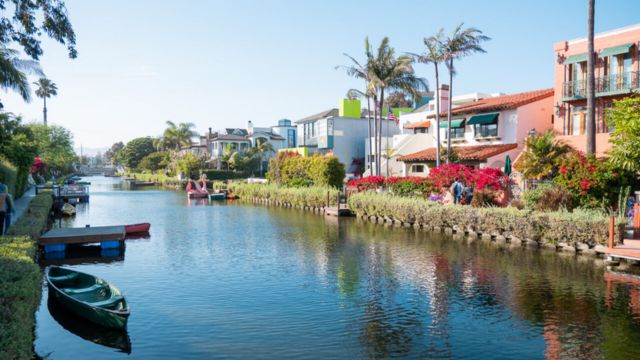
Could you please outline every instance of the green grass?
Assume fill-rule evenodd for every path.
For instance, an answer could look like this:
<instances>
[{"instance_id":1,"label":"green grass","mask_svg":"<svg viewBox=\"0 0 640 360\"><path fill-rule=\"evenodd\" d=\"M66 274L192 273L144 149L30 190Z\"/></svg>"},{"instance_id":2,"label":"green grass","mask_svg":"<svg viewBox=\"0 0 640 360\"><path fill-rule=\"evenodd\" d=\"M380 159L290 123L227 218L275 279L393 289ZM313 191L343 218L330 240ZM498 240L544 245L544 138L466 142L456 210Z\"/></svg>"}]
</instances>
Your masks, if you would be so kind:
<instances>
[{"instance_id":1,"label":"green grass","mask_svg":"<svg viewBox=\"0 0 640 360\"><path fill-rule=\"evenodd\" d=\"M269 201L285 205L300 206L307 206L319 208L325 206L327 201L327 193L329 193L329 199L330 205L336 205L338 190L334 188L317 186L296 188L290 187L282 187L272 184L250 184L238 181L234 181L228 185L228 188L242 199L250 200L255 198Z\"/></svg>"},{"instance_id":2,"label":"green grass","mask_svg":"<svg viewBox=\"0 0 640 360\"><path fill-rule=\"evenodd\" d=\"M43 193L36 196L31 202L28 209L9 230L8 234L0 237L0 359L34 359L33 346L35 322L35 312L40 302L41 294L42 275L38 266L34 261L37 249L35 238L46 228L52 203L51 194Z\"/></svg>"}]
</instances>

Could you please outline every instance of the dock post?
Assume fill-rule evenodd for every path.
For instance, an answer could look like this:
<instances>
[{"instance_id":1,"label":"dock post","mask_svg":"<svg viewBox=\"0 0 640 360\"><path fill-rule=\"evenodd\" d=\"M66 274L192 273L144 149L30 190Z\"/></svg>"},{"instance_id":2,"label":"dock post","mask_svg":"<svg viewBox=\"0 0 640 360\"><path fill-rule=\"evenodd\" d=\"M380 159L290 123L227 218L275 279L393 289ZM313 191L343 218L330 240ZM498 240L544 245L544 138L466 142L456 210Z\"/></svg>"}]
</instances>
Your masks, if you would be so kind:
<instances>
[{"instance_id":1,"label":"dock post","mask_svg":"<svg viewBox=\"0 0 640 360\"><path fill-rule=\"evenodd\" d=\"M329 208L330 206L330 191L327 191L327 195L326 208Z\"/></svg>"},{"instance_id":2,"label":"dock post","mask_svg":"<svg viewBox=\"0 0 640 360\"><path fill-rule=\"evenodd\" d=\"M338 192L337 195L337 208L339 212L340 209L340 192Z\"/></svg>"},{"instance_id":3,"label":"dock post","mask_svg":"<svg viewBox=\"0 0 640 360\"><path fill-rule=\"evenodd\" d=\"M609 233L608 246L609 248L613 248L614 244L614 235L615 223L615 219L613 215L611 215L609 221Z\"/></svg>"}]
</instances>

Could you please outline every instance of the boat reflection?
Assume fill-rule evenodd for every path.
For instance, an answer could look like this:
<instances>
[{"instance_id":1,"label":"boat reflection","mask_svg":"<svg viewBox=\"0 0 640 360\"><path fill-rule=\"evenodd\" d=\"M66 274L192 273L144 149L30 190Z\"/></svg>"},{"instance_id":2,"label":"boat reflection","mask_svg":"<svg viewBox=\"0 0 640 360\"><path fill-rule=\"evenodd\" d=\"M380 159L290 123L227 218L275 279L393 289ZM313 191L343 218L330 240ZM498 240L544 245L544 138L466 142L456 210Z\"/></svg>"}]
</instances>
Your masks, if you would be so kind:
<instances>
[{"instance_id":1,"label":"boat reflection","mask_svg":"<svg viewBox=\"0 0 640 360\"><path fill-rule=\"evenodd\" d=\"M42 253L39 259L40 266L44 267L52 265L71 265L94 264L105 264L124 261L125 247L109 249L103 249L98 245L81 245L77 246L68 246L65 252Z\"/></svg>"},{"instance_id":2,"label":"boat reflection","mask_svg":"<svg viewBox=\"0 0 640 360\"><path fill-rule=\"evenodd\" d=\"M66 330L84 339L100 345L112 348L124 353L130 354L132 350L130 339L126 330L117 330L101 327L85 320L72 313L59 304L50 296L47 303L48 309L52 317Z\"/></svg>"}]
</instances>

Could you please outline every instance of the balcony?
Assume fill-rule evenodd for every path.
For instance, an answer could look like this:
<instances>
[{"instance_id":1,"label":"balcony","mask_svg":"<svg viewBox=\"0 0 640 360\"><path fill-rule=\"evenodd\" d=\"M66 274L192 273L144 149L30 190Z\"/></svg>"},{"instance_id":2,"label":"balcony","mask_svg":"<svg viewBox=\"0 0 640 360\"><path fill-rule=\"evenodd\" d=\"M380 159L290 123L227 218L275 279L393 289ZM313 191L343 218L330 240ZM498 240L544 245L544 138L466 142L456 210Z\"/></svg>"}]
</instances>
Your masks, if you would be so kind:
<instances>
[{"instance_id":1,"label":"balcony","mask_svg":"<svg viewBox=\"0 0 640 360\"><path fill-rule=\"evenodd\" d=\"M637 72L625 72L620 74L615 74L603 77L597 77L595 80L595 84L596 96L600 97L605 96L609 96L629 93L633 89L640 88L639 73ZM562 101L568 101L584 99L586 98L586 80L577 80L577 81L563 82Z\"/></svg>"}]
</instances>

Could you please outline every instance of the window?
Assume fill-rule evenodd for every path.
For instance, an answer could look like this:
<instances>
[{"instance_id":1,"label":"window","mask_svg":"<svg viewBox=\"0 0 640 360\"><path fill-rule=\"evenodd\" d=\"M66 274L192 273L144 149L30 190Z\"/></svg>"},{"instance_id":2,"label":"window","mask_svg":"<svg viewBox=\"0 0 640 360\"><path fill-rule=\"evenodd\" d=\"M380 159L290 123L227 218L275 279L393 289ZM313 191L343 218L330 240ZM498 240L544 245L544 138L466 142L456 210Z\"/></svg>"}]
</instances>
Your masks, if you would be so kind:
<instances>
[{"instance_id":1,"label":"window","mask_svg":"<svg viewBox=\"0 0 640 360\"><path fill-rule=\"evenodd\" d=\"M423 134L425 133L429 133L429 128L418 128L414 129L414 134L423 133Z\"/></svg>"},{"instance_id":2,"label":"window","mask_svg":"<svg viewBox=\"0 0 640 360\"><path fill-rule=\"evenodd\" d=\"M455 128L451 127L451 139L464 139L465 127L463 126L461 127ZM445 127L444 132L444 139L448 139L448 133L449 133Z\"/></svg>"},{"instance_id":3,"label":"window","mask_svg":"<svg viewBox=\"0 0 640 360\"><path fill-rule=\"evenodd\" d=\"M493 123L495 124L475 124L474 126L475 138L496 137L498 136L498 127L497 123Z\"/></svg>"},{"instance_id":4,"label":"window","mask_svg":"<svg viewBox=\"0 0 640 360\"><path fill-rule=\"evenodd\" d=\"M607 132L611 132L614 130L614 126L608 121L609 119L609 112L614 104L611 102L607 102L605 103L604 104L603 113L603 117L604 127L606 127L607 131Z\"/></svg>"},{"instance_id":5,"label":"window","mask_svg":"<svg viewBox=\"0 0 640 360\"><path fill-rule=\"evenodd\" d=\"M586 62L575 63L571 65L572 69L571 71L572 91L572 96L586 96L586 66L587 68Z\"/></svg>"},{"instance_id":6,"label":"window","mask_svg":"<svg viewBox=\"0 0 640 360\"><path fill-rule=\"evenodd\" d=\"M423 173L424 171L424 165L412 165L411 170L412 173Z\"/></svg>"},{"instance_id":7,"label":"window","mask_svg":"<svg viewBox=\"0 0 640 360\"><path fill-rule=\"evenodd\" d=\"M296 141L295 136L296 138L296 133L294 129L288 129L287 133L288 143L288 147L296 147Z\"/></svg>"}]
</instances>

